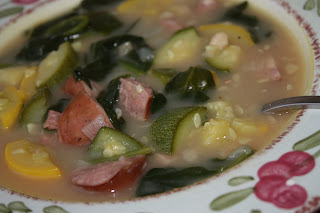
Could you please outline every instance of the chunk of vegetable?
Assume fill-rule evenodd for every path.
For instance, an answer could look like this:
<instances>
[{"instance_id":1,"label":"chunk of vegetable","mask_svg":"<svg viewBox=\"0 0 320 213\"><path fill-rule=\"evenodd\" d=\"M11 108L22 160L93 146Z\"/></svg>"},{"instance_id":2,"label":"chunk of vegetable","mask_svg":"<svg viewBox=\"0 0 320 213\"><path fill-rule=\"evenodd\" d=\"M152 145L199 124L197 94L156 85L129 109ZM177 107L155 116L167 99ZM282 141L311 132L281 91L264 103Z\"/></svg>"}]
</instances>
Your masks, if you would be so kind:
<instances>
[{"instance_id":1,"label":"chunk of vegetable","mask_svg":"<svg viewBox=\"0 0 320 213\"><path fill-rule=\"evenodd\" d=\"M163 84L167 84L172 78L174 76L177 74L177 71L172 69L152 69L151 72L152 75L160 80Z\"/></svg>"},{"instance_id":2,"label":"chunk of vegetable","mask_svg":"<svg viewBox=\"0 0 320 213\"><path fill-rule=\"evenodd\" d=\"M97 134L93 141L88 150L89 161L95 162L112 161L116 160L122 156L131 157L138 155L147 154L151 152L151 148L144 148L139 141L122 132L118 130L105 127L102 127Z\"/></svg>"},{"instance_id":3,"label":"chunk of vegetable","mask_svg":"<svg viewBox=\"0 0 320 213\"><path fill-rule=\"evenodd\" d=\"M19 140L7 144L5 151L5 158L6 162L10 168L20 174L29 176L33 177L50 178L56 178L61 176L61 172L57 166L53 164L47 151L42 147L34 144L26 140Z\"/></svg>"},{"instance_id":4,"label":"chunk of vegetable","mask_svg":"<svg viewBox=\"0 0 320 213\"><path fill-rule=\"evenodd\" d=\"M24 75L21 81L19 90L23 93L25 101L26 100L27 100L31 97L36 93L36 85L37 71L37 67L33 66L28 68L27 68L24 73Z\"/></svg>"},{"instance_id":5,"label":"chunk of vegetable","mask_svg":"<svg viewBox=\"0 0 320 213\"><path fill-rule=\"evenodd\" d=\"M236 64L239 60L241 53L241 48L238 46L232 45L228 46L224 49L220 49L218 46L212 45L207 45L206 48L204 55L207 62L211 67L220 70L227 71L231 71L232 69Z\"/></svg>"},{"instance_id":6,"label":"chunk of vegetable","mask_svg":"<svg viewBox=\"0 0 320 213\"><path fill-rule=\"evenodd\" d=\"M16 67L9 67L1 69L0 70L0 84L3 85L7 86L11 85L17 87L20 83L24 75L24 73L27 68L26 66L20 66Z\"/></svg>"},{"instance_id":7,"label":"chunk of vegetable","mask_svg":"<svg viewBox=\"0 0 320 213\"><path fill-rule=\"evenodd\" d=\"M252 39L250 34L243 28L239 26L232 24L227 23L225 24L215 24L203 25L199 27L199 32L204 35L208 37L211 37L217 33L221 32L226 33L231 44L238 45L241 47L249 47L254 45L254 43Z\"/></svg>"},{"instance_id":8,"label":"chunk of vegetable","mask_svg":"<svg viewBox=\"0 0 320 213\"><path fill-rule=\"evenodd\" d=\"M198 34L194 27L189 27L178 31L172 36L168 42L164 44L161 48L157 50L155 58L153 64L156 67L167 67L179 65L183 65L187 61L191 61L195 58L200 55L201 45L201 39Z\"/></svg>"},{"instance_id":9,"label":"chunk of vegetable","mask_svg":"<svg viewBox=\"0 0 320 213\"><path fill-rule=\"evenodd\" d=\"M23 125L27 125L31 123L40 123L42 120L45 113L47 109L48 100L50 96L50 93L48 89L44 88L43 88L36 93L24 106L20 116L20 120L19 123Z\"/></svg>"},{"instance_id":10,"label":"chunk of vegetable","mask_svg":"<svg viewBox=\"0 0 320 213\"><path fill-rule=\"evenodd\" d=\"M16 88L12 86L7 86L0 94L0 120L1 128L6 129L11 128L15 123L18 117L22 107L23 103L23 95Z\"/></svg>"},{"instance_id":11,"label":"chunk of vegetable","mask_svg":"<svg viewBox=\"0 0 320 213\"><path fill-rule=\"evenodd\" d=\"M58 50L50 53L39 65L38 71L38 75L36 80L36 84L37 88L48 87L52 87L60 83L64 80L72 73L74 69L77 65L77 56L69 43L65 42L59 46Z\"/></svg>"},{"instance_id":12,"label":"chunk of vegetable","mask_svg":"<svg viewBox=\"0 0 320 213\"><path fill-rule=\"evenodd\" d=\"M159 117L151 126L150 132L152 141L154 142L157 148L161 151L169 154L173 154L180 149L183 145L184 140L190 133L195 128L200 126L205 119L207 108L200 106L195 107L191 107L179 108L172 110L165 114Z\"/></svg>"}]
</instances>

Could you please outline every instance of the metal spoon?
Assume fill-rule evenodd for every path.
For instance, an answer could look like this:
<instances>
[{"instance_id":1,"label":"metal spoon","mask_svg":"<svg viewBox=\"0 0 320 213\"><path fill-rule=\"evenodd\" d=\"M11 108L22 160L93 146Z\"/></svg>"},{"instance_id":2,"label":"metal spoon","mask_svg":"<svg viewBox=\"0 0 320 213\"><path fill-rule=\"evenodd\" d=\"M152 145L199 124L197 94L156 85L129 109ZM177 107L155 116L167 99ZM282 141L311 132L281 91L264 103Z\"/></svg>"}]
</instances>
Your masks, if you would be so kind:
<instances>
[{"instance_id":1,"label":"metal spoon","mask_svg":"<svg viewBox=\"0 0 320 213\"><path fill-rule=\"evenodd\" d=\"M288 110L297 109L320 109L320 96L299 96L295 97L291 97L277 100L263 105L261 109L261 112L266 113L276 112Z\"/></svg>"}]
</instances>

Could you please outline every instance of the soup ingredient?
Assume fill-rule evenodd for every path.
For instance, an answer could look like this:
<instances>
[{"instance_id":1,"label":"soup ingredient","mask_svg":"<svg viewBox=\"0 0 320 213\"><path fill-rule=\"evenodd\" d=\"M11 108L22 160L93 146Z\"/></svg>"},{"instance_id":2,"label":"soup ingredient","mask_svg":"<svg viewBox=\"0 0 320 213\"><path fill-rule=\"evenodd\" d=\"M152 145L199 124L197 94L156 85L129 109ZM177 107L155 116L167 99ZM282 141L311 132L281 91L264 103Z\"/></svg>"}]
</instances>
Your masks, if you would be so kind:
<instances>
[{"instance_id":1,"label":"soup ingredient","mask_svg":"<svg viewBox=\"0 0 320 213\"><path fill-rule=\"evenodd\" d=\"M210 98L206 94L208 91L215 88L215 84L212 72L206 69L199 67L190 67L187 71L181 72L176 75L166 84L165 88L165 92L169 94L177 94L181 97L185 99L190 99L196 102L203 102L208 100Z\"/></svg>"},{"instance_id":2,"label":"soup ingredient","mask_svg":"<svg viewBox=\"0 0 320 213\"><path fill-rule=\"evenodd\" d=\"M199 27L199 31L201 35L203 35L202 34L206 36L211 37L216 34L222 32L226 34L231 44L238 45L244 48L249 47L254 45L254 43L249 32L242 27L234 24L228 23L223 23L221 24L213 24L203 25Z\"/></svg>"},{"instance_id":3,"label":"soup ingredient","mask_svg":"<svg viewBox=\"0 0 320 213\"><path fill-rule=\"evenodd\" d=\"M151 149L144 149L141 143L132 137L118 130L106 127L102 127L97 134L88 149L89 162L93 162L112 161L116 160L122 156L126 156L132 154L133 152L137 155L142 154L148 154L146 153L139 153L140 151L144 152L148 150L151 151Z\"/></svg>"},{"instance_id":4,"label":"soup ingredient","mask_svg":"<svg viewBox=\"0 0 320 213\"><path fill-rule=\"evenodd\" d=\"M134 118L138 120L143 121L147 120L150 114L150 109L151 103L154 97L152 89L145 85L139 82L129 78L121 78L120 81L121 83L119 91L119 104L121 109L127 112Z\"/></svg>"},{"instance_id":5,"label":"soup ingredient","mask_svg":"<svg viewBox=\"0 0 320 213\"><path fill-rule=\"evenodd\" d=\"M160 80L164 85L168 83L171 79L172 77L176 75L178 71L168 68L165 68L161 69L152 69L151 71L152 75Z\"/></svg>"},{"instance_id":6,"label":"soup ingredient","mask_svg":"<svg viewBox=\"0 0 320 213\"><path fill-rule=\"evenodd\" d=\"M0 70L0 84L6 86L12 85L13 86L18 87L24 75L24 73L27 68L28 67L23 66L20 66L16 67L8 67L1 69Z\"/></svg>"},{"instance_id":7,"label":"soup ingredient","mask_svg":"<svg viewBox=\"0 0 320 213\"><path fill-rule=\"evenodd\" d=\"M93 81L90 81L90 86L85 82L81 80L76 80L73 75L72 76L71 75L62 87L64 92L64 93L74 96L78 95L80 92L84 92L90 96L94 98L96 98L98 95L101 89L99 85Z\"/></svg>"},{"instance_id":8,"label":"soup ingredient","mask_svg":"<svg viewBox=\"0 0 320 213\"><path fill-rule=\"evenodd\" d=\"M241 53L241 49L239 46L233 45L229 45L229 43L228 38L226 34L222 32L219 32L212 37L209 44L205 47L205 51L204 55L206 60L210 66L219 70L221 70L230 71L236 64L239 60Z\"/></svg>"},{"instance_id":9,"label":"soup ingredient","mask_svg":"<svg viewBox=\"0 0 320 213\"><path fill-rule=\"evenodd\" d=\"M20 86L20 90L23 94L24 95L24 99L27 100L31 97L36 93L36 84L37 72L37 68L36 66L32 66L32 67L27 68L24 73L24 76L21 81Z\"/></svg>"},{"instance_id":10,"label":"soup ingredient","mask_svg":"<svg viewBox=\"0 0 320 213\"><path fill-rule=\"evenodd\" d=\"M164 152L168 154L173 154L179 150L183 145L184 141L188 136L193 129L200 127L205 119L206 113L206 107L199 106L195 107L187 107L174 109L163 115L158 118L151 126L150 130L151 138L154 143L159 151Z\"/></svg>"},{"instance_id":11,"label":"soup ingredient","mask_svg":"<svg viewBox=\"0 0 320 213\"><path fill-rule=\"evenodd\" d=\"M179 30L170 38L170 40L157 50L153 64L154 67L160 68L165 68L184 65L188 61L192 61L200 55L201 43L201 39L198 34L198 33L194 27L190 27Z\"/></svg>"},{"instance_id":12,"label":"soup ingredient","mask_svg":"<svg viewBox=\"0 0 320 213\"><path fill-rule=\"evenodd\" d=\"M49 88L54 86L60 83L68 77L72 73L74 69L77 64L77 57L69 42L65 42L59 46L58 50L52 52L39 64L38 73L36 84L37 88L47 87Z\"/></svg>"},{"instance_id":13,"label":"soup ingredient","mask_svg":"<svg viewBox=\"0 0 320 213\"><path fill-rule=\"evenodd\" d=\"M26 140L19 140L12 142L8 143L5 149L5 158L6 162L11 169L23 175L26 175L31 177L52 178L56 178L61 176L61 172L57 166L53 164L47 151L42 147L34 144Z\"/></svg>"},{"instance_id":14,"label":"soup ingredient","mask_svg":"<svg viewBox=\"0 0 320 213\"><path fill-rule=\"evenodd\" d=\"M6 129L8 129L12 127L15 123L18 117L22 107L23 103L23 97L22 93L18 91L15 87L11 86L7 86L0 94L0 118L1 128Z\"/></svg>"},{"instance_id":15,"label":"soup ingredient","mask_svg":"<svg viewBox=\"0 0 320 213\"><path fill-rule=\"evenodd\" d=\"M249 157L254 153L251 148L247 146L242 146L232 153L225 159L213 159L208 162L206 168L202 167L175 168L153 168L146 173L142 178L139 184L138 188L136 192L136 196L143 196L161 193L177 188L179 188L191 184L222 172L243 161Z\"/></svg>"},{"instance_id":16,"label":"soup ingredient","mask_svg":"<svg viewBox=\"0 0 320 213\"><path fill-rule=\"evenodd\" d=\"M138 156L133 158L121 158L117 161L107 162L99 164L76 170L72 174L72 183L77 185L82 186L88 190L99 191L108 191L113 193L123 188L132 186L135 181L140 177L142 170L146 164L146 156Z\"/></svg>"},{"instance_id":17,"label":"soup ingredient","mask_svg":"<svg viewBox=\"0 0 320 213\"><path fill-rule=\"evenodd\" d=\"M45 88L43 88L38 91L24 106L21 113L19 123L25 126L29 124L39 123L42 122L43 117L46 111L49 100L50 94L49 90Z\"/></svg>"},{"instance_id":18,"label":"soup ingredient","mask_svg":"<svg viewBox=\"0 0 320 213\"><path fill-rule=\"evenodd\" d=\"M87 135L83 132L85 127L90 129L85 129L85 132L90 132L90 135L94 135L98 132L101 127L105 126L113 128L108 116L100 105L92 98L85 93L82 92L73 98L65 110L63 111L59 121L58 128L58 132L60 140L63 143L76 145L81 146L90 144L91 141L88 134Z\"/></svg>"},{"instance_id":19,"label":"soup ingredient","mask_svg":"<svg viewBox=\"0 0 320 213\"><path fill-rule=\"evenodd\" d=\"M104 73L106 73L104 76L112 69L114 65L119 64L130 71L139 74L147 72L151 66L154 58L153 50L146 42L143 37L136 36L134 35L126 34L124 35L114 36L95 43L91 46L91 53L95 61L95 63L100 62L105 65L105 70L94 70L95 75L100 76ZM103 79L98 78L92 74L88 73L95 69L89 69L85 68L85 71L89 79L100 81ZM100 74L96 72L101 72Z\"/></svg>"}]
</instances>

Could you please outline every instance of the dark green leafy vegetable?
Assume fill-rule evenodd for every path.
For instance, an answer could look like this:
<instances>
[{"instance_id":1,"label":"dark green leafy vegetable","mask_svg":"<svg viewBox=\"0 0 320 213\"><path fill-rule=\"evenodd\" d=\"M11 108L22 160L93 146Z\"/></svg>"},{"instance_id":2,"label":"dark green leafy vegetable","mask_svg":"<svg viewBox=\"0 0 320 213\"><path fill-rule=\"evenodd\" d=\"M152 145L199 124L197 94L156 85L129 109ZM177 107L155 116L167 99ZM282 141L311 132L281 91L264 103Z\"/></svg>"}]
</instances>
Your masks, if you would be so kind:
<instances>
[{"instance_id":1,"label":"dark green leafy vegetable","mask_svg":"<svg viewBox=\"0 0 320 213\"><path fill-rule=\"evenodd\" d=\"M116 129L121 129L122 127L125 123L124 119L122 117L118 119L116 113L114 112L115 108L116 105L118 101L119 92L120 84L121 86L120 78L126 78L131 76L128 74L126 75L122 75L110 81L106 89L100 92L98 96L97 95L97 100L105 110L109 117L111 122Z\"/></svg>"},{"instance_id":2,"label":"dark green leafy vegetable","mask_svg":"<svg viewBox=\"0 0 320 213\"><path fill-rule=\"evenodd\" d=\"M62 43L66 41L72 41L79 38L83 35L90 31L94 31L98 32L109 33L121 27L122 24L117 18L106 12L90 12L86 14L80 14L79 10L66 15L45 23L39 26L34 29L28 42L17 55L16 58L22 60L32 61L39 60L43 59L48 53L54 50Z\"/></svg>"},{"instance_id":3,"label":"dark green leafy vegetable","mask_svg":"<svg viewBox=\"0 0 320 213\"><path fill-rule=\"evenodd\" d=\"M220 172L213 170L211 171L201 167L191 167L183 169L171 168L154 168L148 171L146 175L142 177L142 178L136 192L136 196L140 197L150 195L166 192L176 188L183 187L209 177Z\"/></svg>"},{"instance_id":4,"label":"dark green leafy vegetable","mask_svg":"<svg viewBox=\"0 0 320 213\"><path fill-rule=\"evenodd\" d=\"M93 9L101 7L99 6L104 6L112 4L117 2L121 2L123 0L83 0L81 4L81 7L84 9Z\"/></svg>"},{"instance_id":5,"label":"dark green leafy vegetable","mask_svg":"<svg viewBox=\"0 0 320 213\"><path fill-rule=\"evenodd\" d=\"M153 100L152 100L150 108L151 114L153 114L157 112L166 105L167 101L166 97L161 93L156 93L158 92L153 91L153 96L154 94Z\"/></svg>"},{"instance_id":6,"label":"dark green leafy vegetable","mask_svg":"<svg viewBox=\"0 0 320 213\"><path fill-rule=\"evenodd\" d=\"M112 70L116 65L109 56L105 56L88 64L83 68L80 70L77 71L80 72L84 79L96 81L102 81L108 74L112 72Z\"/></svg>"},{"instance_id":7,"label":"dark green leafy vegetable","mask_svg":"<svg viewBox=\"0 0 320 213\"><path fill-rule=\"evenodd\" d=\"M92 12L88 14L89 18L89 27L98 32L108 34L121 27L122 26L122 22L121 22L114 16L110 14L105 11L101 11L97 12Z\"/></svg>"},{"instance_id":8,"label":"dark green leafy vegetable","mask_svg":"<svg viewBox=\"0 0 320 213\"><path fill-rule=\"evenodd\" d=\"M244 146L231 153L229 157L223 160L214 159L214 160L210 162L207 168L200 167L180 168L154 168L148 171L142 178L137 189L136 194L138 197L161 193L177 188L183 187L196 182L217 174L222 172L231 167L241 162L251 156L253 152L251 148L247 146Z\"/></svg>"},{"instance_id":9,"label":"dark green leafy vegetable","mask_svg":"<svg viewBox=\"0 0 320 213\"><path fill-rule=\"evenodd\" d=\"M222 19L224 21L229 21L242 25L246 27L250 33L253 40L256 43L260 42L263 38L263 37L268 38L272 35L272 31L266 30L262 28L262 24L258 19L256 16L245 14L245 10L246 10L249 4L247 1L245 1L233 7L232 7L226 11Z\"/></svg>"},{"instance_id":10,"label":"dark green leafy vegetable","mask_svg":"<svg viewBox=\"0 0 320 213\"><path fill-rule=\"evenodd\" d=\"M205 93L211 89L215 89L215 83L211 71L200 67L190 67L186 72L181 72L176 75L166 84L165 88L165 92L169 94L177 94L183 98L192 99L196 102L203 102L208 100L209 98Z\"/></svg>"},{"instance_id":11,"label":"dark green leafy vegetable","mask_svg":"<svg viewBox=\"0 0 320 213\"><path fill-rule=\"evenodd\" d=\"M145 73L151 66L153 61L154 55L152 48L148 45L142 37L131 35L123 35L119 36L114 36L98 42L92 45L91 50L94 60L98 60L104 57L107 57L111 63L115 62L125 67L130 71L137 73Z\"/></svg>"},{"instance_id":12,"label":"dark green leafy vegetable","mask_svg":"<svg viewBox=\"0 0 320 213\"><path fill-rule=\"evenodd\" d=\"M71 17L61 21L50 27L44 31L42 36L46 37L57 36L69 36L77 34L84 30L87 26L89 22L89 20L88 16L82 15L74 15L76 16L71 16Z\"/></svg>"},{"instance_id":13,"label":"dark green leafy vegetable","mask_svg":"<svg viewBox=\"0 0 320 213\"><path fill-rule=\"evenodd\" d=\"M78 67L79 68L76 68L73 72L73 76L76 81L82 81L86 83L89 87L91 90L92 88L92 87L91 83L89 79L85 74L83 71L83 69L82 69Z\"/></svg>"}]
</instances>

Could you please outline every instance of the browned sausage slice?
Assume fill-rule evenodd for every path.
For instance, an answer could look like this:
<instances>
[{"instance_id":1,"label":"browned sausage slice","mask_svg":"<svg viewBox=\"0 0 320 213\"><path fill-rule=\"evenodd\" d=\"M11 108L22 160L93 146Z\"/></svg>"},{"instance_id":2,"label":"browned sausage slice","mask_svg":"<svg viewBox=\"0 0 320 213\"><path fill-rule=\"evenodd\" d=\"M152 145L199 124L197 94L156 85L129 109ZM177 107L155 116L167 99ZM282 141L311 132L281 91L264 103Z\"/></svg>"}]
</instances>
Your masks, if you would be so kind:
<instances>
[{"instance_id":1,"label":"browned sausage slice","mask_svg":"<svg viewBox=\"0 0 320 213\"><path fill-rule=\"evenodd\" d=\"M139 156L131 158L121 158L117 161L109 162L102 163L84 168L76 170L72 173L71 182L76 185L82 186L89 190L102 191L114 190L129 186L133 184L137 179L141 175L142 171L146 164L146 156Z\"/></svg>"},{"instance_id":2,"label":"browned sausage slice","mask_svg":"<svg viewBox=\"0 0 320 213\"><path fill-rule=\"evenodd\" d=\"M88 145L91 141L82 131L83 128L90 124L93 120L97 118L97 116L102 116L107 127L114 128L104 110L99 103L84 92L80 92L77 96L73 98L67 107L62 113L58 125L58 130L59 138L62 143L77 145Z\"/></svg>"},{"instance_id":3,"label":"browned sausage slice","mask_svg":"<svg viewBox=\"0 0 320 213\"><path fill-rule=\"evenodd\" d=\"M129 113L130 115L138 120L142 121L147 120L150 114L150 106L153 99L153 93L152 89L145 85L132 79L126 78L121 78L120 81L121 83L119 93L119 100L120 108L125 111Z\"/></svg>"},{"instance_id":4,"label":"browned sausage slice","mask_svg":"<svg viewBox=\"0 0 320 213\"><path fill-rule=\"evenodd\" d=\"M101 90L100 86L96 83L92 81L90 81L92 88L92 89L83 81L77 81L75 80L73 75L71 75L65 83L62 88L64 92L64 93L68 94L74 97L75 96L79 94L80 92L84 92L90 96L94 98L96 98L99 93Z\"/></svg>"}]
</instances>

